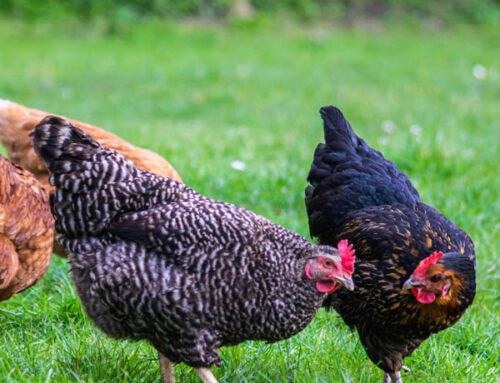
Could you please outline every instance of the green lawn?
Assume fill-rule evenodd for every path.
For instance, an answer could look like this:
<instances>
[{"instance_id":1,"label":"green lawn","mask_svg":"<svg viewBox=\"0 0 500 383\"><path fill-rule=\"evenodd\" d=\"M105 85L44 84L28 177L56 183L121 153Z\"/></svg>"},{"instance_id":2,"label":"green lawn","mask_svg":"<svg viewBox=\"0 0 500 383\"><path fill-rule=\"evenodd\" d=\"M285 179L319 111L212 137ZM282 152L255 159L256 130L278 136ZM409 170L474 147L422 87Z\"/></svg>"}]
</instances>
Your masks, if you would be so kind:
<instances>
[{"instance_id":1,"label":"green lawn","mask_svg":"<svg viewBox=\"0 0 500 383\"><path fill-rule=\"evenodd\" d=\"M111 130L131 142L162 154L174 165L187 185L207 196L244 206L308 237L308 228L303 199L307 173L315 146L322 138L322 126L317 109L330 103L341 107L357 132L407 173L427 203L433 205L470 233L476 245L478 264L478 291L475 303L456 326L430 338L405 363L412 371L404 374L404 382L500 382L499 220L500 208L499 44L498 31L492 28L456 26L438 32L412 25L374 26L350 29L322 25L300 26L279 20L227 25L198 24L121 26L117 34L105 37L99 24L84 27L77 23L64 26L30 25L2 19L0 23L0 97L83 120ZM54 258L46 277L33 288L0 304L0 377L2 382L160 382L160 376L155 351L146 344L110 340L90 324L75 294L64 259ZM367 358L356 334L351 333L334 312L321 312L307 329L292 339L271 345L255 341L222 350L223 365L214 374L224 382L382 382L382 373ZM176 374L181 382L199 382L195 374L185 366L179 366ZM472 73L477 63L486 69L486 78L478 79ZM244 172L232 169L231 162L238 160L247 164Z\"/></svg>"}]
</instances>

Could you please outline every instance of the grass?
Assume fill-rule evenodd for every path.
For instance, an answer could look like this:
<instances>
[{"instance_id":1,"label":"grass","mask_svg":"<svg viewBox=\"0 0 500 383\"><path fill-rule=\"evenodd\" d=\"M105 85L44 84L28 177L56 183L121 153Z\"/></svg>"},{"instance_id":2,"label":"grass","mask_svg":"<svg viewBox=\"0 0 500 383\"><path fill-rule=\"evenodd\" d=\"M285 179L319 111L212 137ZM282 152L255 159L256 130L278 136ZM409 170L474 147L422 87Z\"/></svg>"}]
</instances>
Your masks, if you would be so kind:
<instances>
[{"instance_id":1,"label":"grass","mask_svg":"<svg viewBox=\"0 0 500 383\"><path fill-rule=\"evenodd\" d=\"M492 28L459 26L436 32L408 24L346 29L323 25L299 26L286 22L231 23L225 26L190 24L124 26L116 35L102 35L100 26L28 24L3 19L0 25L0 97L106 127L131 142L162 154L174 165L187 184L207 196L244 206L308 237L303 192L315 145L322 140L322 126L317 112L320 106L332 103L342 108L357 132L407 173L426 200L471 234L476 244L478 263L478 293L474 304L456 326L432 337L404 362L412 371L404 374L404 382L500 382L499 222L500 210L498 165L500 148L499 101L498 33ZM75 294L64 259L54 258L46 277L34 287L0 304L0 375L4 382L160 382L155 351L147 344L110 340L90 324ZM367 358L356 334L351 333L335 314L322 311L305 331L291 339L272 345L251 341L236 347L222 349L223 366L213 371L222 382L380 382L383 374ZM177 376L180 382L198 382L196 375L186 366L177 367ZM472 70L478 63L487 70L485 79L474 78ZM247 165L244 171L233 170L231 163L237 159Z\"/></svg>"}]
</instances>

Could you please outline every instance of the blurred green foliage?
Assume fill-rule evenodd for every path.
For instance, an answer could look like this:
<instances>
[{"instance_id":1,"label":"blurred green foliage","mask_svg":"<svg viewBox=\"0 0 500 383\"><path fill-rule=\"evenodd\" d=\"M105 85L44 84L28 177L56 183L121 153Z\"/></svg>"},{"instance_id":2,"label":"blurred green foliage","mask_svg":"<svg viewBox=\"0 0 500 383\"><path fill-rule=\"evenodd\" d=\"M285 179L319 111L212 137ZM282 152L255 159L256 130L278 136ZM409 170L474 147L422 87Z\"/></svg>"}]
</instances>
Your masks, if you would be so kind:
<instances>
[{"instance_id":1,"label":"blurred green foliage","mask_svg":"<svg viewBox=\"0 0 500 383\"><path fill-rule=\"evenodd\" d=\"M220 19L231 15L237 4L243 4L253 10L266 13L284 12L294 15L300 19L341 19L348 22L359 17L371 18L402 17L407 16L438 19L450 22L459 20L474 23L497 23L500 18L498 1L492 0L339 0L332 1L326 0L123 0L119 1L109 0L1 0L0 11L3 15L29 20L49 17L59 18L71 15L84 19L105 18L120 18L132 21L145 17L167 18L198 17Z\"/></svg>"}]
</instances>

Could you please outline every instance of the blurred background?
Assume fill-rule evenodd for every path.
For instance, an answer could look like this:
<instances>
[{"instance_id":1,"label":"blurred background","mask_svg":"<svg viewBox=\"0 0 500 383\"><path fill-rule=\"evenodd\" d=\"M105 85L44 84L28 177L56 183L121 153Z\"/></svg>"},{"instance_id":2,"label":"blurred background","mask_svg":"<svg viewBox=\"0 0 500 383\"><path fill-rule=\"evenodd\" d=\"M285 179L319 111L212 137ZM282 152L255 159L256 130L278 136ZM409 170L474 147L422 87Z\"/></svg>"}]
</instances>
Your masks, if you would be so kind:
<instances>
[{"instance_id":1,"label":"blurred background","mask_svg":"<svg viewBox=\"0 0 500 383\"><path fill-rule=\"evenodd\" d=\"M113 22L119 22L127 18L134 20L152 17L166 19L174 19L190 17L217 20L222 20L231 17L251 18L256 14L274 14L279 13L303 20L322 19L349 22L362 18L383 19L394 17L430 18L436 21L481 23L494 21L499 15L493 15L497 2L492 0L445 0L441 1L423 0L340 0L336 1L318 0L190 0L183 1L175 0L124 0L120 1L104 0L100 1L90 0L48 0L43 2L32 0L3 0L1 6L6 15L31 20L50 16L58 18L75 17L81 20L100 18Z\"/></svg>"},{"instance_id":2,"label":"blurred background","mask_svg":"<svg viewBox=\"0 0 500 383\"><path fill-rule=\"evenodd\" d=\"M411 178L425 202L440 210L472 236L477 248L479 287L475 303L458 325L428 340L406 363L413 371L405 375L404 382L499 382L500 370L499 234L500 230L500 131L499 120L500 6L497 1L463 0L186 0L102 0L0 0L0 98L86 122L107 129L136 145L162 154L177 170L185 183L205 195L249 208L309 238L304 203L304 189L315 146L323 139L319 108L333 103L343 111L357 133L396 164ZM160 381L154 351L147 345L111 341L97 331L86 318L70 283L66 260L55 257L47 275L36 287L3 303L0 309L1 338L0 375L13 382L117 381ZM223 350L223 367L215 374L224 381L281 382L379 382L382 374L368 360L356 336L351 334L335 315L321 312L311 326L297 337L274 345L251 343ZM188 369L181 370L181 381L196 382L196 376Z\"/></svg>"}]
</instances>

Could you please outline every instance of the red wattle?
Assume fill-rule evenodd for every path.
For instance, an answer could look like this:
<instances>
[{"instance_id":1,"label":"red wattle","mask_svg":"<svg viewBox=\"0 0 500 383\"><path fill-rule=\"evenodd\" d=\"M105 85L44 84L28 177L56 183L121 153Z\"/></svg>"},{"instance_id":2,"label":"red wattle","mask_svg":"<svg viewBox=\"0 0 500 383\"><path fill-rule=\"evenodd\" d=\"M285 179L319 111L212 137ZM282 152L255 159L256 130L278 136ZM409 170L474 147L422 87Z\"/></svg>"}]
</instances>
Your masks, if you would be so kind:
<instances>
[{"instance_id":1,"label":"red wattle","mask_svg":"<svg viewBox=\"0 0 500 383\"><path fill-rule=\"evenodd\" d=\"M427 292L422 289L418 289L412 288L412 292L418 301L423 304L428 304L432 303L435 299L435 294L431 292Z\"/></svg>"},{"instance_id":2,"label":"red wattle","mask_svg":"<svg viewBox=\"0 0 500 383\"><path fill-rule=\"evenodd\" d=\"M332 280L318 280L316 283L316 288L319 292L324 293L328 293L328 294L334 291L338 288L338 286L336 282Z\"/></svg>"}]
</instances>

